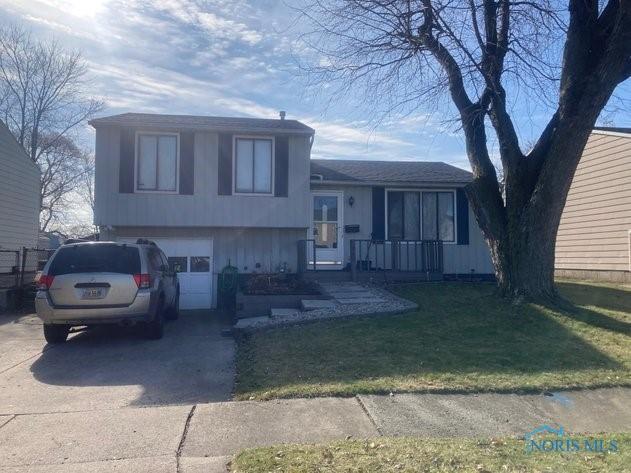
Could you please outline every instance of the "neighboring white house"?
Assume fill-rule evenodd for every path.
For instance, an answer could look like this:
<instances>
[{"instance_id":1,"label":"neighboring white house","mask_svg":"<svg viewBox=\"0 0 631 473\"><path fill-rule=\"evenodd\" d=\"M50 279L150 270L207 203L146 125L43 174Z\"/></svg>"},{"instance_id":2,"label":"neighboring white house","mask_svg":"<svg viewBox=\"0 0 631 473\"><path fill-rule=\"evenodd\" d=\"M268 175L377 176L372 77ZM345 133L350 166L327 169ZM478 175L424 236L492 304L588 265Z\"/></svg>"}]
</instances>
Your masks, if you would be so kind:
<instances>
[{"instance_id":1,"label":"neighboring white house","mask_svg":"<svg viewBox=\"0 0 631 473\"><path fill-rule=\"evenodd\" d=\"M0 120L0 250L18 250L24 247L37 247L38 238L40 201L40 172L38 167L29 157L13 136L5 124ZM10 272L15 263L15 255L0 252L0 274Z\"/></svg>"}]
</instances>

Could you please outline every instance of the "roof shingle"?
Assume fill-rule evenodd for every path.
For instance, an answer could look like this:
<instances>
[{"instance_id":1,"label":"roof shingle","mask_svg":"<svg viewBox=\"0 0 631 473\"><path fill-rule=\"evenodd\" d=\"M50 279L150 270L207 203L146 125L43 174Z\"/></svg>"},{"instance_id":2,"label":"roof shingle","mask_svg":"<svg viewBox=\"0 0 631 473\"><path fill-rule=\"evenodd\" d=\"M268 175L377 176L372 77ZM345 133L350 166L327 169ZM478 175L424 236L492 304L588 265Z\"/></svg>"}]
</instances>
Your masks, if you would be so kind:
<instances>
[{"instance_id":1,"label":"roof shingle","mask_svg":"<svg viewBox=\"0 0 631 473\"><path fill-rule=\"evenodd\" d=\"M471 181L472 177L471 173L443 162L397 161L340 160L330 159L311 159L311 175L321 175L323 182L329 181L359 183L467 183Z\"/></svg>"}]
</instances>

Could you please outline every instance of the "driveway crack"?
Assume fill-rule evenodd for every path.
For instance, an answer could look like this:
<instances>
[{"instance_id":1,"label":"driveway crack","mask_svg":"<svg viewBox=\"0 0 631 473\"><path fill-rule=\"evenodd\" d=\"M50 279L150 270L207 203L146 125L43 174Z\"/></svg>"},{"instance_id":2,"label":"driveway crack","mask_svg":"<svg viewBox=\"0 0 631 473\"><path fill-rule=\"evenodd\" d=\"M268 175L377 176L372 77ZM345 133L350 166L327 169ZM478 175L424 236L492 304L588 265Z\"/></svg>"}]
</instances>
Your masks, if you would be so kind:
<instances>
[{"instance_id":1,"label":"driveway crack","mask_svg":"<svg viewBox=\"0 0 631 473\"><path fill-rule=\"evenodd\" d=\"M359 405L375 428L379 435L382 436L384 435L381 429L375 420L370 413L368 409L362 400L360 396L361 395L356 395L355 398Z\"/></svg>"},{"instance_id":2,"label":"driveway crack","mask_svg":"<svg viewBox=\"0 0 631 473\"><path fill-rule=\"evenodd\" d=\"M184 445L188 432L192 418L196 409L196 405L193 405L187 417L181 438L178 447L176 454L176 469L177 473L181 473L180 462L180 458L181 458Z\"/></svg>"},{"instance_id":3,"label":"driveway crack","mask_svg":"<svg viewBox=\"0 0 631 473\"><path fill-rule=\"evenodd\" d=\"M3 423L0 423L0 430L12 421L18 416L16 415L9 415L10 418Z\"/></svg>"}]
</instances>

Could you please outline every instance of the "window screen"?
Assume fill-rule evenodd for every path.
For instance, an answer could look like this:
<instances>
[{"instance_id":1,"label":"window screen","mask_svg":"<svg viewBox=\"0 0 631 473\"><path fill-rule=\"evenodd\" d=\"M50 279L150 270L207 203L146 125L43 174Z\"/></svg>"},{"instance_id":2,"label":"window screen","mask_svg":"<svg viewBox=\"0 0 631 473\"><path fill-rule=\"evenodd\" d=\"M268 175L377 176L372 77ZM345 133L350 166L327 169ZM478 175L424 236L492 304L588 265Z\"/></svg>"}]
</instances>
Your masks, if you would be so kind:
<instances>
[{"instance_id":1,"label":"window screen","mask_svg":"<svg viewBox=\"0 0 631 473\"><path fill-rule=\"evenodd\" d=\"M255 193L272 194L272 140L266 139L251 139L237 138L235 156L236 160L235 165L236 178L235 179L235 191L241 193Z\"/></svg>"},{"instance_id":2,"label":"window screen","mask_svg":"<svg viewBox=\"0 0 631 473\"><path fill-rule=\"evenodd\" d=\"M139 134L138 139L137 168L137 190L175 191L177 187L177 136L171 135Z\"/></svg>"}]
</instances>

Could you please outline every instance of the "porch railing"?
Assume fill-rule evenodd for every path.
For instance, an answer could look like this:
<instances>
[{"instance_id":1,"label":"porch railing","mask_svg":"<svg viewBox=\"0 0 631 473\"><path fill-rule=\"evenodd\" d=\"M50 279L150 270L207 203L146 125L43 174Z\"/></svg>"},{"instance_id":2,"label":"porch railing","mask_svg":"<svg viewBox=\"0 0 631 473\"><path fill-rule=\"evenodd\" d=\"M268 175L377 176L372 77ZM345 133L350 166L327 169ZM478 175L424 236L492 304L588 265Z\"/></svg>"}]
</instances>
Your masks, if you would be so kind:
<instances>
[{"instance_id":1,"label":"porch railing","mask_svg":"<svg viewBox=\"0 0 631 473\"><path fill-rule=\"evenodd\" d=\"M424 273L443 273L443 245L442 241L424 240L405 241L395 240L355 240L350 240L350 264L352 272L387 271Z\"/></svg>"},{"instance_id":2,"label":"porch railing","mask_svg":"<svg viewBox=\"0 0 631 473\"><path fill-rule=\"evenodd\" d=\"M412 273L437 274L443 273L443 245L442 241L426 240L403 241L395 240L348 239L350 257L343 264L353 272L353 278L358 273L386 271L384 272ZM297 269L299 273L318 270L317 259L315 240L311 239L298 240L298 264Z\"/></svg>"}]
</instances>

